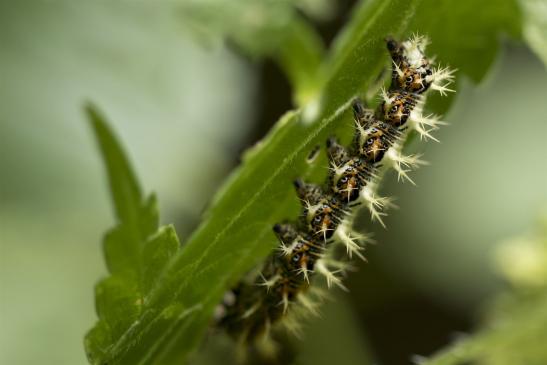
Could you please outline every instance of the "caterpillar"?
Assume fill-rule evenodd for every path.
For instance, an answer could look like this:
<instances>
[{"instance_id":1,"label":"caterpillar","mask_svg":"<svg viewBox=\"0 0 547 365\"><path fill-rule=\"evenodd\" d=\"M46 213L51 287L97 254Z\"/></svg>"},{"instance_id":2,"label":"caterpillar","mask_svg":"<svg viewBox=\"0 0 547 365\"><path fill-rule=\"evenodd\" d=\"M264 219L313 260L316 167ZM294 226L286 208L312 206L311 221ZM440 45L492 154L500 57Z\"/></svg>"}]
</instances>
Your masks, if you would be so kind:
<instances>
[{"instance_id":1,"label":"caterpillar","mask_svg":"<svg viewBox=\"0 0 547 365\"><path fill-rule=\"evenodd\" d=\"M273 325L279 322L297 332L299 314L306 312L317 313L318 300L324 295L311 280L318 273L326 278L327 286L337 285L345 289L340 277L347 271L349 260L338 260L336 250L332 248L336 242L342 244L349 259L355 256L365 260L363 253L364 245L371 241L367 235L355 233L352 229L355 212L365 206L370 212L372 220L384 225L385 210L393 205L391 199L376 195L379 182L386 170L393 168L400 179L413 183L407 172L425 163L419 155L402 155L402 149L409 132L414 130L424 139L438 141L431 133L444 124L437 115L424 115L425 93L429 90L436 90L443 96L452 91L449 86L454 80L454 70L437 66L423 54L428 42L426 37L415 35L401 43L391 38L386 39L387 49L391 57L392 69L390 87L381 89L379 105L375 110L368 108L359 97L353 100L354 135L351 144L345 148L335 137L328 138L326 145L329 167L326 182L321 186L298 179L294 182L297 197L302 204L300 217L293 221L285 221L274 225L273 230L280 243L278 247L266 260L259 274L240 282L226 294L216 313L216 324L241 343L251 344L259 339L267 339Z\"/></svg>"}]
</instances>

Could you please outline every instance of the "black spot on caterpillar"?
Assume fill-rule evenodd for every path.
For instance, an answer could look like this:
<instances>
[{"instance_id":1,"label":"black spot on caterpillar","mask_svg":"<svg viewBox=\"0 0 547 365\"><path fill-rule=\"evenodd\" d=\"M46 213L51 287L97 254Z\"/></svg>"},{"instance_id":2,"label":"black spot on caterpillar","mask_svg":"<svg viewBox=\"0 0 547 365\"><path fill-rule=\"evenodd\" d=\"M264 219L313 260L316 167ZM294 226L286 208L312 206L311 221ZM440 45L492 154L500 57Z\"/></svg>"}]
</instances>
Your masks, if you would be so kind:
<instances>
[{"instance_id":1,"label":"black spot on caterpillar","mask_svg":"<svg viewBox=\"0 0 547 365\"><path fill-rule=\"evenodd\" d=\"M318 156L320 151L320 145L316 145L310 152L307 157L306 160L306 162L310 164L314 162Z\"/></svg>"},{"instance_id":2,"label":"black spot on caterpillar","mask_svg":"<svg viewBox=\"0 0 547 365\"><path fill-rule=\"evenodd\" d=\"M354 136L350 145L346 148L333 136L326 141L326 149L329 165L328 175L324 184L320 186L297 179L294 183L296 194L301 203L301 214L296 220L275 224L272 229L280 242L278 249L269 256L263 266L260 275L249 281L243 280L229 292L217 311L216 324L243 344L252 344L258 339L268 338L271 327L278 322L294 328L296 315L303 310L315 312L317 305L315 301L320 295L311 281L315 274L321 274L326 278L328 286L337 285L344 288L340 278L347 266L347 262L336 258L331 246L342 244L349 258L355 255L363 259L363 246L367 240L366 236L351 231L356 209L366 208L370 211L372 219L382 224L386 209L391 205L391 199L377 196L379 180L387 169L394 168L400 179L412 182L407 172L423 163L417 155L406 156L402 154L402 148L409 132L414 129L422 138L437 140L430 134L443 124L437 116L423 114L424 94L429 90L435 90L444 95L451 90L447 87L453 80L453 71L435 66L423 53L428 42L425 37L415 36L400 43L392 39L386 40L392 63L391 83L389 88L381 90L381 102L375 110L369 109L361 99L353 100ZM308 160L314 160L320 148L315 147Z\"/></svg>"}]
</instances>

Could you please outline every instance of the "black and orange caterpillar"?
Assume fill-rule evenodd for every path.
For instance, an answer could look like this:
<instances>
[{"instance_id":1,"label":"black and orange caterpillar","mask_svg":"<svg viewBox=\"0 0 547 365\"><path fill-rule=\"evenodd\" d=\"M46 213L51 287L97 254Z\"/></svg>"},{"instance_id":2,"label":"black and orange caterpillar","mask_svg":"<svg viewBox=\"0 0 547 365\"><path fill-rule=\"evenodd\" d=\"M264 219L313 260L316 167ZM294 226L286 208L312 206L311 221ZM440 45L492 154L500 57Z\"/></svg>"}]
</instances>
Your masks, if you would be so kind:
<instances>
[{"instance_id":1,"label":"black and orange caterpillar","mask_svg":"<svg viewBox=\"0 0 547 365\"><path fill-rule=\"evenodd\" d=\"M423 54L428 40L420 36L414 36L400 43L392 39L387 39L387 47L392 59L391 86L381 91L381 102L375 111L367 108L359 98L353 101L355 132L351 145L346 148L334 138L328 139L326 146L330 166L328 176L324 186L307 183L299 179L294 182L297 195L302 203L301 217L295 222L285 222L274 225L273 229L280 242L279 248L269 256L260 273L249 281L242 281L225 296L224 301L217 310L217 324L243 343L251 343L258 339L268 338L271 326L279 322L291 327L297 324L290 315L304 310L315 312L317 304L313 297L320 296L319 291L310 284L311 277L317 273L325 275L328 286L334 284L344 287L339 276L347 269L347 262L335 259L335 251L330 247L335 243L343 244L350 259L354 255L364 259L362 251L368 237L352 232L352 226L355 209L363 206L369 209L373 220L377 220L383 225L384 210L391 204L390 199L376 196L377 185L385 170L391 167L398 173L399 178L412 182L407 172L423 163L417 155L404 156L401 152L408 133L414 129L423 138L436 140L430 133L443 124L436 115L423 115L424 93L430 89L437 90L444 96L449 90L448 86L453 80L453 72L447 68L434 67L432 62Z\"/></svg>"}]
</instances>

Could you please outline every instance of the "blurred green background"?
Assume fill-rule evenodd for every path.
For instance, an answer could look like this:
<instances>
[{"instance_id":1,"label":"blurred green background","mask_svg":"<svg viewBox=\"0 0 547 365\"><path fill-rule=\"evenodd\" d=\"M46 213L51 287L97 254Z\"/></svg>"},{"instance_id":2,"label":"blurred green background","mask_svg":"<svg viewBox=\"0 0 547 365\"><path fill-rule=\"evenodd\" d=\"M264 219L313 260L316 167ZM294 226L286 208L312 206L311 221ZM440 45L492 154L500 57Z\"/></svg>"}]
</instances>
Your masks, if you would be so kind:
<instances>
[{"instance_id":1,"label":"blurred green background","mask_svg":"<svg viewBox=\"0 0 547 365\"><path fill-rule=\"evenodd\" d=\"M158 192L163 223L174 222L182 241L195 226L210 197L237 162L241 152L258 140L290 105L290 89L282 73L270 61L252 62L221 42L207 39L184 21L177 1L153 5L142 2L1 2L0 12L0 364L85 364L82 337L95 321L92 286L106 272L100 250L101 235L114 223L102 165L81 107L89 99L102 108L123 142L145 189ZM451 124L437 134L443 143L416 143L410 147L423 152L432 164L414 173L417 188L390 179L384 191L396 196L400 209L389 214L387 231L365 222L380 244L368 249L369 264L359 264L359 271L349 276L350 294L337 294L337 302L326 306L323 319L309 325L303 339L294 342L302 351L300 363L354 363L370 356L383 364L406 364L412 354L427 355L449 342L456 333L471 331L483 307L503 286L491 266L492 249L503 239L531 230L540 214L547 209L547 74L541 61L522 44L505 41L498 61L483 84L476 86L464 79L455 103L445 119ZM342 1L327 17L320 11L318 27L328 41L347 18L352 1ZM324 346L333 346L331 359L316 352ZM202 354L195 362L212 361Z\"/></svg>"}]
</instances>

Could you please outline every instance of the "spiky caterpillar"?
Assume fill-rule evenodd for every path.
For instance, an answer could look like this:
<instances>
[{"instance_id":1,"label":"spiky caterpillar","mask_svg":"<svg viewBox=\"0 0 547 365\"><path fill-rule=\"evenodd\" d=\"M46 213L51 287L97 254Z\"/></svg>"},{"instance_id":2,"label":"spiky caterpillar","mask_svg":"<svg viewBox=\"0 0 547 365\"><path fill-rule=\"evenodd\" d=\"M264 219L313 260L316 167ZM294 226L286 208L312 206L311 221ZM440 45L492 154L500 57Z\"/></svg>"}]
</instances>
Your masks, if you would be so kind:
<instances>
[{"instance_id":1,"label":"spiky caterpillar","mask_svg":"<svg viewBox=\"0 0 547 365\"><path fill-rule=\"evenodd\" d=\"M424 37L415 36L401 43L388 38L387 45L392 61L392 75L390 88L381 92L381 102L376 110L367 109L358 98L353 103L355 130L353 141L349 147L343 147L334 137L327 140L327 151L330 167L324 187L299 180L294 181L297 195L302 203L301 217L295 222L285 222L274 225L273 229L280 242L278 249L269 256L260 273L250 282L242 281L227 294L217 313L217 324L243 343L267 337L271 326L291 312L295 313L302 309L315 313L316 305L310 298L310 291L317 297L321 293L310 284L311 276L317 273L324 275L329 287L333 284L343 287L339 274L344 272L348 263L335 259L335 253L331 246L335 243L342 243L350 259L354 254L364 260L362 251L368 237L352 232L354 212L361 207L367 207L373 219L383 224L384 209L391 205L391 200L376 195L379 181L386 170L392 167L398 174L398 178L412 182L407 172L423 163L418 156L404 156L401 151L408 134L413 129L423 138L436 140L430 133L443 124L436 115L423 116L424 94L430 89L438 91L443 95L450 91L447 86L453 81L453 72L447 68L435 68L432 62L423 54L428 41ZM284 320L284 324L290 327L294 325L294 321Z\"/></svg>"}]
</instances>

